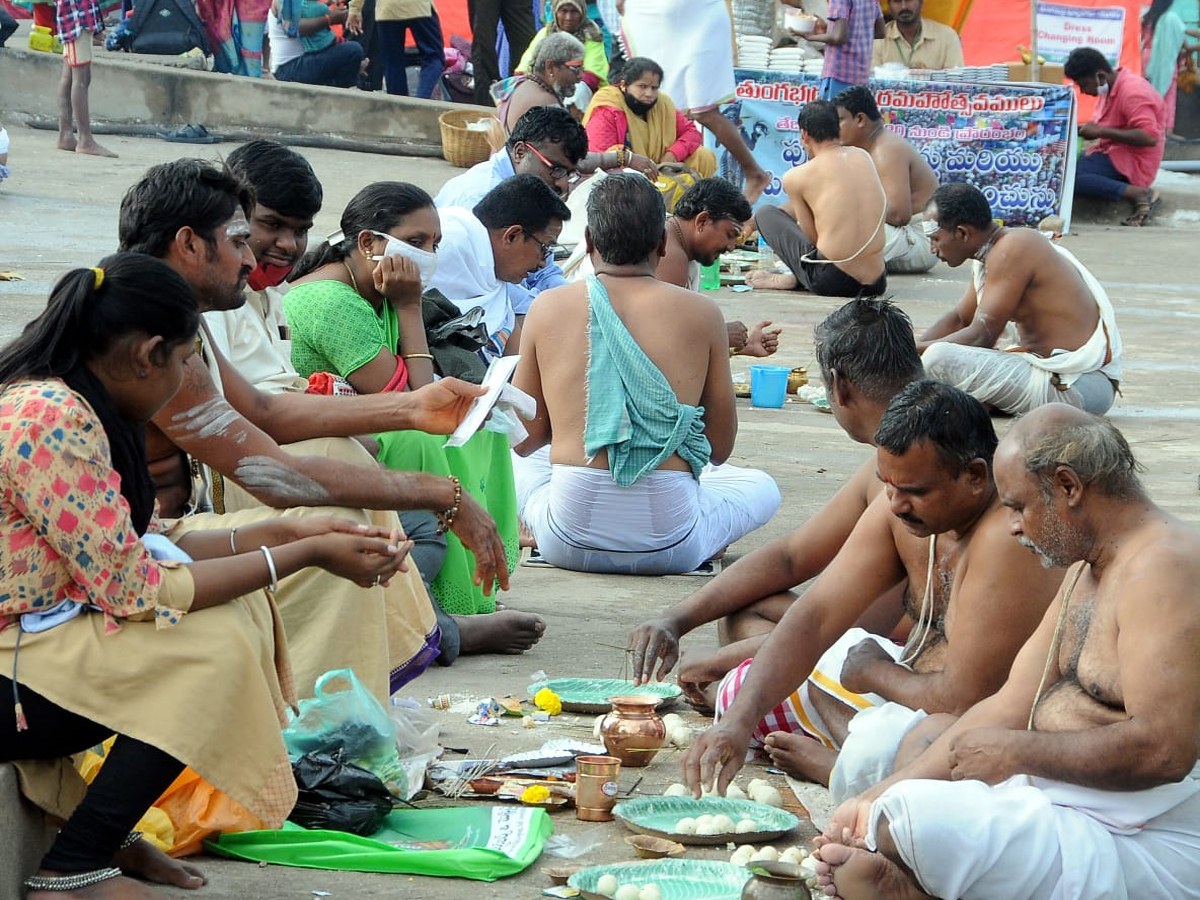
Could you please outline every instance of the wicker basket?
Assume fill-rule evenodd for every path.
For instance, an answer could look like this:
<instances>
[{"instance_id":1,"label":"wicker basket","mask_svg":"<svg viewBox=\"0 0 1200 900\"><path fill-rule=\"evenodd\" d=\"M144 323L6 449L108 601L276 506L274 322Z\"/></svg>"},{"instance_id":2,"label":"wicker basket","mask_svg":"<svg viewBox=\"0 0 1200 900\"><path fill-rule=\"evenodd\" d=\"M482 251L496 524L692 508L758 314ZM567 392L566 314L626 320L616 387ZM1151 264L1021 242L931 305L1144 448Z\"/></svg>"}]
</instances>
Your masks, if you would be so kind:
<instances>
[{"instance_id":1,"label":"wicker basket","mask_svg":"<svg viewBox=\"0 0 1200 900\"><path fill-rule=\"evenodd\" d=\"M487 159L490 154L487 130L470 130L467 126L478 122L497 121L494 115L471 110L450 110L439 115L439 122L444 158L453 165L460 167L469 167Z\"/></svg>"}]
</instances>

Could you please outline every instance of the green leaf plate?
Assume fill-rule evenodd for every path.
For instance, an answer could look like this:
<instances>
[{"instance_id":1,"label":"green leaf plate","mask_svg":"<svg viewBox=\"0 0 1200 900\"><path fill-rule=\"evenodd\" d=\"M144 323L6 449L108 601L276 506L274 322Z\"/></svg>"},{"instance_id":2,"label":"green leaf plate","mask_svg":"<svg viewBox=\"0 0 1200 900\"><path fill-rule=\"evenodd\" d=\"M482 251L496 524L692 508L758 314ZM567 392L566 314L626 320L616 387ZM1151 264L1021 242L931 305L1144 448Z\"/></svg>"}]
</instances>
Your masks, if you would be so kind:
<instances>
[{"instance_id":1,"label":"green leaf plate","mask_svg":"<svg viewBox=\"0 0 1200 900\"><path fill-rule=\"evenodd\" d=\"M712 796L696 799L689 797L645 797L617 804L613 811L615 817L633 831L674 840L686 844L709 845L771 841L794 829L800 822L796 816L783 810L748 800ZM749 818L758 824L758 830L752 832L709 835L681 834L674 829L680 818L724 814L736 821Z\"/></svg>"},{"instance_id":2,"label":"green leaf plate","mask_svg":"<svg viewBox=\"0 0 1200 900\"><path fill-rule=\"evenodd\" d=\"M640 888L652 882L659 887L663 900L739 900L744 885L750 878L750 870L726 862L682 859L663 859L652 861L598 866L584 869L570 876L568 885L579 890L584 900L610 900L610 896L596 892L600 877L609 873L617 879L618 885L635 884Z\"/></svg>"},{"instance_id":3,"label":"green leaf plate","mask_svg":"<svg viewBox=\"0 0 1200 900\"><path fill-rule=\"evenodd\" d=\"M610 698L615 696L646 695L658 697L660 707L681 695L681 689L676 685L663 682L652 682L636 687L632 681L612 679L560 678L529 685L530 698L543 688L548 688L560 697L564 710L573 712L594 713L608 712L611 708Z\"/></svg>"}]
</instances>

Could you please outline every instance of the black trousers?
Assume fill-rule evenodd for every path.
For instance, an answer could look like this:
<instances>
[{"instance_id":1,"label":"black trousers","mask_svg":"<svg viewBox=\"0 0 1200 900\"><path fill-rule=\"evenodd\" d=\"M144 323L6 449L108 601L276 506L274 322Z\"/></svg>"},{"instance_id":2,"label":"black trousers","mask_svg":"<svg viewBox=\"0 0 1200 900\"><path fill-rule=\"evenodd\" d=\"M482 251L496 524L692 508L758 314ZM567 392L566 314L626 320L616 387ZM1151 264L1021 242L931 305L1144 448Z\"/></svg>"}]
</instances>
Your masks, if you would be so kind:
<instances>
[{"instance_id":1,"label":"black trousers","mask_svg":"<svg viewBox=\"0 0 1200 900\"><path fill-rule=\"evenodd\" d=\"M765 206L756 212L755 217L762 238L770 246L793 273L802 289L824 296L852 298L857 296L872 297L882 295L886 289L886 271L871 285L862 284L833 264L805 262L802 258L821 259L821 254L803 232L798 223L777 206Z\"/></svg>"},{"instance_id":2,"label":"black trousers","mask_svg":"<svg viewBox=\"0 0 1200 900\"><path fill-rule=\"evenodd\" d=\"M0 7L0 47L4 46L8 38L16 31L18 24L16 20L3 9Z\"/></svg>"},{"instance_id":3,"label":"black trousers","mask_svg":"<svg viewBox=\"0 0 1200 900\"><path fill-rule=\"evenodd\" d=\"M184 765L159 749L127 736L118 736L100 771L88 789L85 798L59 832L41 867L63 874L86 872L111 866L114 854L145 812L183 771ZM76 754L103 742L114 734L111 729L63 709L23 685L18 689L28 729L17 732L13 681L0 675L0 762L35 759L52 759ZM86 690L86 680L80 679L80 690Z\"/></svg>"},{"instance_id":4,"label":"black trousers","mask_svg":"<svg viewBox=\"0 0 1200 900\"><path fill-rule=\"evenodd\" d=\"M471 55L474 78L475 103L487 107L495 106L488 90L492 83L500 79L499 63L496 48L499 22L503 22L509 48L510 67L514 69L526 51L536 32L531 0L468 0L468 12L473 32Z\"/></svg>"}]
</instances>

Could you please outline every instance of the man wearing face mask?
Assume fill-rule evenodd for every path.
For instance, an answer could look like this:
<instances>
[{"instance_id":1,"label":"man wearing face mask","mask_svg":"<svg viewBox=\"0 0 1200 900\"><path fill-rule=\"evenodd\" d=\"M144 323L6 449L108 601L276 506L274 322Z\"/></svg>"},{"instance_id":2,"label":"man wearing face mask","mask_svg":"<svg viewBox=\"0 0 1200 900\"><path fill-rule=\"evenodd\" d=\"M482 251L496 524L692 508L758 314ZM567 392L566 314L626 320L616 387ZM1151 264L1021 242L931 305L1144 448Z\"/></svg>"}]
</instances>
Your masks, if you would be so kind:
<instances>
[{"instance_id":1,"label":"man wearing face mask","mask_svg":"<svg viewBox=\"0 0 1200 900\"><path fill-rule=\"evenodd\" d=\"M1163 99L1147 80L1122 68L1114 70L1100 52L1088 46L1072 50L1064 66L1064 75L1076 83L1082 93L1100 98L1094 120L1080 125L1078 131L1080 138L1096 141L1078 161L1074 195L1096 197L1116 202L1124 199L1134 205L1133 213L1122 221L1122 226L1142 226L1150 222L1160 202L1160 196L1152 187L1165 149L1166 115Z\"/></svg>"}]
</instances>

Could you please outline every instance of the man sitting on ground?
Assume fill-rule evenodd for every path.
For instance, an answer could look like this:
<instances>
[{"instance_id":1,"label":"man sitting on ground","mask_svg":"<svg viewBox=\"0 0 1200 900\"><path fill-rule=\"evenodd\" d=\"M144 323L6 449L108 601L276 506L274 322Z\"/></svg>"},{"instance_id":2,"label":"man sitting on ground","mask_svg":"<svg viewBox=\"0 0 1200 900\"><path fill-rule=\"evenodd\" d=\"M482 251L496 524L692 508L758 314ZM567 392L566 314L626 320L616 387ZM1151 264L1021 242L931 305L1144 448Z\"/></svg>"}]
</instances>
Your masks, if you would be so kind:
<instances>
[{"instance_id":1,"label":"man sitting on ground","mask_svg":"<svg viewBox=\"0 0 1200 900\"><path fill-rule=\"evenodd\" d=\"M1008 514L998 500L991 466L997 438L984 406L959 390L934 381L908 384L891 402L876 434L878 476L885 486L819 580L785 614L753 659L727 675L718 692L716 725L699 737L684 760L688 783L696 792L716 759L722 763L721 792L744 759L747 747L764 748L774 765L800 777L829 784L835 799L852 796L890 772L901 739L929 713L961 713L1000 687L1018 650L1035 630L1061 581L1063 572L1042 567L1010 539ZM903 650L888 640L850 627L880 596L906 579L903 608L916 623Z\"/></svg>"},{"instance_id":2,"label":"man sitting on ground","mask_svg":"<svg viewBox=\"0 0 1200 900\"><path fill-rule=\"evenodd\" d=\"M716 304L687 290L657 280L653 272L665 249L665 209L660 193L641 175L619 174L603 178L589 198L586 238L596 275L539 296L527 318L514 384L538 400L538 416L528 424L529 437L515 448L524 457L549 444L549 453L516 462L518 504L545 560L560 567L600 573L663 574L689 572L734 541L767 522L780 503L778 488L765 473L722 465L730 455L736 433L736 412L728 364L727 333Z\"/></svg>"},{"instance_id":3,"label":"man sitting on ground","mask_svg":"<svg viewBox=\"0 0 1200 900\"><path fill-rule=\"evenodd\" d=\"M825 296L853 297L858 295L879 296L886 290L886 270L884 261L886 197L871 156L859 148L842 146L836 108L829 101L812 101L799 114L800 137L809 161L788 171L781 180L791 207L765 206L756 213L756 223L762 237L791 271L788 275L756 270L747 276L746 283L757 289L788 290L801 289Z\"/></svg>"},{"instance_id":4,"label":"man sitting on ground","mask_svg":"<svg viewBox=\"0 0 1200 900\"><path fill-rule=\"evenodd\" d=\"M1002 689L967 712L909 765L839 809L818 849L820 891L849 900L872 898L969 897L984 900L1119 897L1171 900L1193 895L1200 880L1200 777L1196 737L1200 730L1200 603L1200 535L1152 503L1136 474L1137 465L1126 441L1112 424L1067 406L1043 407L1012 426L996 454L996 478L1012 532L1023 544L1059 567L1081 561L1069 574L1037 630L1021 651Z\"/></svg>"},{"instance_id":5,"label":"man sitting on ground","mask_svg":"<svg viewBox=\"0 0 1200 900\"><path fill-rule=\"evenodd\" d=\"M886 201L884 258L888 273L902 274L926 272L938 262L923 227L923 212L938 184L937 176L920 152L904 138L885 127L873 96L867 87L855 86L842 91L834 99L839 119L841 140L844 145L861 148L870 154L884 189Z\"/></svg>"},{"instance_id":6,"label":"man sitting on ground","mask_svg":"<svg viewBox=\"0 0 1200 900\"><path fill-rule=\"evenodd\" d=\"M804 525L741 558L697 592L656 618L639 625L630 636L634 677L638 684L650 680L657 665L660 681L679 659L679 639L705 623L718 621L720 646L716 651L689 652L680 665L678 680L695 707L711 711L715 686L726 673L753 656L798 596L793 589L821 573L830 564L883 486L876 474L876 455L872 453L837 493ZM903 387L924 377L908 315L884 299L850 300L815 327L814 349L834 418L853 440L870 445L888 404ZM887 634L894 625L895 599L884 597L857 624L871 633Z\"/></svg>"},{"instance_id":7,"label":"man sitting on ground","mask_svg":"<svg viewBox=\"0 0 1200 900\"><path fill-rule=\"evenodd\" d=\"M998 411L1019 415L1045 403L1060 401L1100 414L1112 405L1121 375L1122 343L1111 304L1101 283L1069 252L1032 229L1013 229L996 224L985 196L972 185L957 183L939 187L925 213L937 227L930 236L934 253L954 268L971 259L974 278L961 302L924 333L919 344L928 377L955 385ZM1007 352L994 349L1010 321L1016 326L1017 345Z\"/></svg>"},{"instance_id":8,"label":"man sitting on ground","mask_svg":"<svg viewBox=\"0 0 1200 900\"><path fill-rule=\"evenodd\" d=\"M530 73L512 76L492 86L491 92L497 106L497 114L505 134L509 134L524 113L533 107L550 105L565 108L564 99L573 96L583 68L584 45L570 33L560 31L548 36L539 46Z\"/></svg>"},{"instance_id":9,"label":"man sitting on ground","mask_svg":"<svg viewBox=\"0 0 1200 900\"><path fill-rule=\"evenodd\" d=\"M438 290L464 313L476 306L482 307L489 343L479 351L485 361L518 352L521 329L510 295L511 286L520 284L552 260L564 222L572 217L569 208L540 177L523 173L504 180L471 209L450 206L439 210L443 235L438 250L438 266L429 287Z\"/></svg>"},{"instance_id":10,"label":"man sitting on ground","mask_svg":"<svg viewBox=\"0 0 1200 900\"><path fill-rule=\"evenodd\" d=\"M660 92L663 70L654 60L638 57L626 63L617 82L606 86L596 92L583 118L583 123L587 130L589 150L602 153L626 148L650 158L661 166L682 164L692 169L705 179L716 173L716 157L712 151L702 145L702 137L696 126L677 110L669 96Z\"/></svg>"},{"instance_id":11,"label":"man sitting on ground","mask_svg":"<svg viewBox=\"0 0 1200 900\"><path fill-rule=\"evenodd\" d=\"M1075 196L1099 197L1113 202L1126 200L1134 204L1133 213L1121 222L1128 226L1142 226L1149 223L1160 203L1160 196L1152 187L1164 154L1166 125L1164 100L1149 82L1137 73L1120 68L1114 71L1102 53L1090 47L1078 47L1071 52L1064 66L1064 75L1076 83L1083 94L1100 97L1095 120L1077 126L1082 139L1096 141L1078 161L1074 190Z\"/></svg>"}]
</instances>

